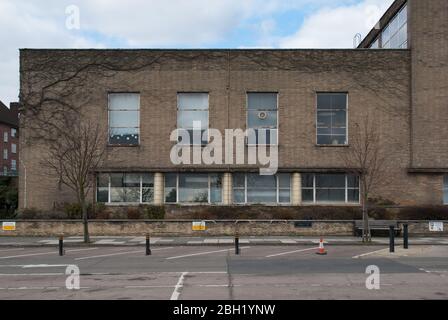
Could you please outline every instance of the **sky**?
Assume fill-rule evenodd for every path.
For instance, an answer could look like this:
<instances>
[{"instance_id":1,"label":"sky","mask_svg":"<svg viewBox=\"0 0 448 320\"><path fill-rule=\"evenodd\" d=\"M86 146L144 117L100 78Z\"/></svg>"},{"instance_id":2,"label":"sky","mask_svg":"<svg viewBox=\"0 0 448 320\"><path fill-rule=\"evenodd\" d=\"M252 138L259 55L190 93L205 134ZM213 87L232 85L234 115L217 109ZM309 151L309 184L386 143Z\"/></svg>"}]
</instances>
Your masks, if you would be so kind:
<instances>
[{"instance_id":1,"label":"sky","mask_svg":"<svg viewBox=\"0 0 448 320\"><path fill-rule=\"evenodd\" d=\"M394 0L0 0L0 100L8 106L10 102L18 101L19 85L19 48L25 48L353 48L353 38L358 32L364 37L376 23Z\"/></svg>"}]
</instances>

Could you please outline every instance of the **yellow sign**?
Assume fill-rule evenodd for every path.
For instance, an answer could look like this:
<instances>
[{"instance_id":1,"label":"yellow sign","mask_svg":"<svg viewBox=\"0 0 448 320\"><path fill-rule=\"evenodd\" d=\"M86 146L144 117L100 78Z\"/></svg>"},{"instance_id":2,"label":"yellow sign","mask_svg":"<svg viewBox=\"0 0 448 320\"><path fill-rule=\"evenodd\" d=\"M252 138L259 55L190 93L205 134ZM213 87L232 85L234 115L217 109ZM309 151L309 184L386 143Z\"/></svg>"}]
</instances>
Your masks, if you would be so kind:
<instances>
[{"instance_id":1,"label":"yellow sign","mask_svg":"<svg viewBox=\"0 0 448 320\"><path fill-rule=\"evenodd\" d=\"M3 221L2 226L3 231L15 231L16 229L16 223L14 222L4 222Z\"/></svg>"},{"instance_id":2,"label":"yellow sign","mask_svg":"<svg viewBox=\"0 0 448 320\"><path fill-rule=\"evenodd\" d=\"M193 222L192 225L192 230L195 231L204 231L206 230L206 226L205 221L200 221L202 222Z\"/></svg>"}]
</instances>

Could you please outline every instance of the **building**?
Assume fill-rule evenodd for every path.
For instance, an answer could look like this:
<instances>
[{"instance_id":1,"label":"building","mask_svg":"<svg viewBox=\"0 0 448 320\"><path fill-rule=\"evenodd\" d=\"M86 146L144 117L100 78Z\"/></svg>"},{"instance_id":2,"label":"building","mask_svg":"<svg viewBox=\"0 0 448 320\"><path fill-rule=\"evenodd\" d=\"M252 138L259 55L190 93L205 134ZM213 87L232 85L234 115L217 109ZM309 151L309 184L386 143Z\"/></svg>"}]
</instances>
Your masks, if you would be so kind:
<instances>
[{"instance_id":1,"label":"building","mask_svg":"<svg viewBox=\"0 0 448 320\"><path fill-rule=\"evenodd\" d=\"M11 103L8 109L0 100L0 135L1 139L0 148L0 176L17 177L18 173L19 149L19 134L18 103Z\"/></svg>"},{"instance_id":2,"label":"building","mask_svg":"<svg viewBox=\"0 0 448 320\"><path fill-rule=\"evenodd\" d=\"M359 207L359 180L349 173L340 156L350 148L355 125L371 114L380 135L381 147L390 157L387 166L389 182L376 191L375 196L402 206L428 206L448 204L448 90L448 2L444 0L397 0L357 49L327 50L93 50L21 49L21 91L26 121L33 121L33 113L27 112L27 99L57 77L58 71L66 68L69 75L58 88L62 96L69 80L76 83L75 90L69 94L90 119L108 127L107 158L101 169L96 172L96 184L91 196L92 200L112 206L133 206L142 203L161 205L176 205L187 210L192 205L249 208L256 203L271 207L335 206ZM194 120L201 120L199 130L252 129L270 134L268 144L278 143L278 173L273 176L259 176L259 165L241 164L174 164L170 157L175 142L169 140L173 130L182 129L191 132ZM50 209L58 202L75 202L71 193L58 185L57 177L50 176L38 161L44 143L27 143L27 128L22 128L21 143L24 147L21 156L27 168L26 178L20 171L20 206ZM24 201L24 190L29 190Z\"/></svg>"}]
</instances>

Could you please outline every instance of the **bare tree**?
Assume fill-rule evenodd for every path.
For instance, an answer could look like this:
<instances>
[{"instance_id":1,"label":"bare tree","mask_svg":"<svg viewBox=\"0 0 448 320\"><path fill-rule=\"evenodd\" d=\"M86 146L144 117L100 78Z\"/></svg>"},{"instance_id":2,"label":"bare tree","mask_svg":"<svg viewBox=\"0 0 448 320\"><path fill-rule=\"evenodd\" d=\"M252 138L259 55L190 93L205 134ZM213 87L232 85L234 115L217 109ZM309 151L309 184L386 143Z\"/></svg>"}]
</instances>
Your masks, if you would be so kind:
<instances>
[{"instance_id":1,"label":"bare tree","mask_svg":"<svg viewBox=\"0 0 448 320\"><path fill-rule=\"evenodd\" d=\"M386 176L385 163L387 159L386 155L381 146L380 135L377 126L372 120L371 115L367 115L361 121L355 123L352 129L350 147L344 152L340 156L345 165L352 174L359 176L360 184L360 199L362 207L363 231L362 236L363 242L371 242L371 235L369 225L369 210L368 203L370 196L379 186L384 184Z\"/></svg>"},{"instance_id":2,"label":"bare tree","mask_svg":"<svg viewBox=\"0 0 448 320\"><path fill-rule=\"evenodd\" d=\"M100 165L104 158L106 148L104 142L107 136L99 124L94 124L78 116L74 116L70 123L66 123L66 129L59 132L59 137L48 143L47 152L44 159L45 164L59 177L59 183L64 185L71 189L76 195L78 203L81 207L84 233L84 240L86 243L90 242L88 227L88 204L87 197L92 187L93 181L92 175Z\"/></svg>"}]
</instances>

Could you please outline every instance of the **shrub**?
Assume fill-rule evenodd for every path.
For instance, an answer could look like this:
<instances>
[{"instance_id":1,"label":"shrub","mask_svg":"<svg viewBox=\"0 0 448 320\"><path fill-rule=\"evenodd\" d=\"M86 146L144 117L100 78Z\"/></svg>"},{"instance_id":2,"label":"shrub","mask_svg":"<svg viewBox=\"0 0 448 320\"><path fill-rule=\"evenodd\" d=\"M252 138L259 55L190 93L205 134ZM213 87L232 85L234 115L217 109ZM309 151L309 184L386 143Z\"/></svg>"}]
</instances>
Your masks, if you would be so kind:
<instances>
[{"instance_id":1,"label":"shrub","mask_svg":"<svg viewBox=\"0 0 448 320\"><path fill-rule=\"evenodd\" d=\"M154 220L161 220L165 219L165 208L162 206L145 206L143 207L144 217L145 219Z\"/></svg>"},{"instance_id":2,"label":"shrub","mask_svg":"<svg viewBox=\"0 0 448 320\"><path fill-rule=\"evenodd\" d=\"M82 219L82 208L80 204L76 203L64 203L63 208L64 211L68 219ZM93 209L92 204L88 204L87 211L87 212L89 219L92 215Z\"/></svg>"},{"instance_id":3,"label":"shrub","mask_svg":"<svg viewBox=\"0 0 448 320\"><path fill-rule=\"evenodd\" d=\"M127 208L126 212L127 218L128 219L142 219L143 217L143 215L141 211L137 208Z\"/></svg>"},{"instance_id":4,"label":"shrub","mask_svg":"<svg viewBox=\"0 0 448 320\"><path fill-rule=\"evenodd\" d=\"M24 209L20 212L19 217L22 219L36 219L40 217L40 211L34 208L27 208L25 209Z\"/></svg>"}]
</instances>

